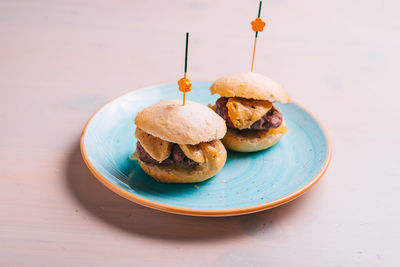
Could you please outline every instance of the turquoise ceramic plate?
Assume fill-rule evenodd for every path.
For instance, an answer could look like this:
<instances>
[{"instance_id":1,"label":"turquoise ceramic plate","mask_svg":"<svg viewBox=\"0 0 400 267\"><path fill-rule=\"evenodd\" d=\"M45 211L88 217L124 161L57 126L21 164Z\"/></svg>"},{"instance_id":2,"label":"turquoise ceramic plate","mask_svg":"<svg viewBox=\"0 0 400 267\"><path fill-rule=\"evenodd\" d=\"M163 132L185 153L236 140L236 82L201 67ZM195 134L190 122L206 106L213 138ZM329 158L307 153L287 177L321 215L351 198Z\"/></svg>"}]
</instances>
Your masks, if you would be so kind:
<instances>
[{"instance_id":1,"label":"turquoise ceramic plate","mask_svg":"<svg viewBox=\"0 0 400 267\"><path fill-rule=\"evenodd\" d=\"M85 162L96 177L105 185L118 194L137 203L160 210L182 214L212 216L221 216L242 214L260 211L280 205L297 197L306 191L318 181L325 171L330 161L331 148L326 134L319 122L308 112L295 103L276 104L284 115L289 132L273 147L262 152L250 153L229 152L226 164L220 173L205 182L194 184L160 184L144 173L136 160L129 160L135 150L134 119L137 112L148 106L166 99L181 98L176 82L139 89L124 95L110 102L96 112L88 122L82 134L81 149ZM193 82L192 91L187 95L188 99L205 104L214 103L217 97L211 96L208 90L211 82Z\"/></svg>"}]
</instances>

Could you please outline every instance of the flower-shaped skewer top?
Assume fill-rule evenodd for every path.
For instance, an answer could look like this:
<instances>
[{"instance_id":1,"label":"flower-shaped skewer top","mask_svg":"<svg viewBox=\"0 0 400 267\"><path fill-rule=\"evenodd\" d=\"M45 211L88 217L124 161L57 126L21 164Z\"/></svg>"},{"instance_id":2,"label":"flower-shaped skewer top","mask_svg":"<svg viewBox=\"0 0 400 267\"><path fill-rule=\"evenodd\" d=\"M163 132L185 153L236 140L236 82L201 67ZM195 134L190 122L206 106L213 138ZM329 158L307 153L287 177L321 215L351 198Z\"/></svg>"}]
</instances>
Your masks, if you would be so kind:
<instances>
[{"instance_id":1,"label":"flower-shaped skewer top","mask_svg":"<svg viewBox=\"0 0 400 267\"><path fill-rule=\"evenodd\" d=\"M266 26L266 24L261 18L257 17L256 19L251 22L252 27L253 31L258 32L262 32L264 27Z\"/></svg>"},{"instance_id":2,"label":"flower-shaped skewer top","mask_svg":"<svg viewBox=\"0 0 400 267\"><path fill-rule=\"evenodd\" d=\"M184 77L185 78L181 78L178 82L179 90L180 91L184 93L186 93L191 91L191 86L192 84L190 80L189 79Z\"/></svg>"},{"instance_id":3,"label":"flower-shaped skewer top","mask_svg":"<svg viewBox=\"0 0 400 267\"><path fill-rule=\"evenodd\" d=\"M186 39L185 56L185 62L184 73L184 77L179 80L178 81L179 91L183 93L183 105L185 105L185 103L186 93L191 91L191 85L192 85L190 81L187 77L187 66L188 50L188 46L189 34L187 31L186 35Z\"/></svg>"},{"instance_id":4,"label":"flower-shaped skewer top","mask_svg":"<svg viewBox=\"0 0 400 267\"><path fill-rule=\"evenodd\" d=\"M252 29L255 33L254 45L253 52L251 67L251 72L253 72L254 66L254 61L256 49L256 45L258 34L258 32L262 32L265 26L266 26L266 22L263 21L260 17L261 13L262 1L260 1L259 5L258 16L255 20L251 21Z\"/></svg>"}]
</instances>

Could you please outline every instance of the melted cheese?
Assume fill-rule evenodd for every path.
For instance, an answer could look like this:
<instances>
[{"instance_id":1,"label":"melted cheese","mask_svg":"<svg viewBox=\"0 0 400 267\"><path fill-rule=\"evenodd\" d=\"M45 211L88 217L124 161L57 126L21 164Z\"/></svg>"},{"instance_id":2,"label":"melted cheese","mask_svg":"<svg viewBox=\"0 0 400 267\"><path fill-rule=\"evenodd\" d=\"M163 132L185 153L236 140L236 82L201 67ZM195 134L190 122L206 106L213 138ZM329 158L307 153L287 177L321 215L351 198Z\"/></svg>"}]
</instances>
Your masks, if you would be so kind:
<instances>
[{"instance_id":1,"label":"melted cheese","mask_svg":"<svg viewBox=\"0 0 400 267\"><path fill-rule=\"evenodd\" d=\"M216 111L216 105L214 105L208 104L208 107L214 111L215 113Z\"/></svg>"},{"instance_id":2,"label":"melted cheese","mask_svg":"<svg viewBox=\"0 0 400 267\"><path fill-rule=\"evenodd\" d=\"M200 163L204 162L204 157L203 152L199 144L197 145L191 145L183 144L179 144L180 147L185 155L190 159L196 162Z\"/></svg>"},{"instance_id":3,"label":"melted cheese","mask_svg":"<svg viewBox=\"0 0 400 267\"><path fill-rule=\"evenodd\" d=\"M202 167L210 170L218 168L218 163L216 160L218 156L221 151L225 151L222 144L219 140L216 140L211 143L205 142L200 143L197 145L185 145L179 144L179 145L186 156L192 160L201 164Z\"/></svg>"},{"instance_id":4,"label":"melted cheese","mask_svg":"<svg viewBox=\"0 0 400 267\"><path fill-rule=\"evenodd\" d=\"M202 150L204 155L205 161L203 164L203 167L208 170L214 170L218 169L220 163L218 159L219 154L223 153L227 153L221 141L219 140L214 140L216 141L212 141L213 146L209 143L205 143L205 142L199 144Z\"/></svg>"},{"instance_id":5,"label":"melted cheese","mask_svg":"<svg viewBox=\"0 0 400 267\"><path fill-rule=\"evenodd\" d=\"M288 132L288 128L284 125L279 126L281 127L276 128L272 128L268 130L268 133L273 134L283 134L287 132Z\"/></svg>"},{"instance_id":6,"label":"melted cheese","mask_svg":"<svg viewBox=\"0 0 400 267\"><path fill-rule=\"evenodd\" d=\"M172 143L169 142L156 137L149 134L138 128L136 128L136 130L135 135L144 149L151 157L159 162L161 162L166 159L170 156L172 147Z\"/></svg>"},{"instance_id":7,"label":"melted cheese","mask_svg":"<svg viewBox=\"0 0 400 267\"><path fill-rule=\"evenodd\" d=\"M228 110L228 114L234 126L238 129L248 129L255 122L262 118L272 107L272 103L268 101L260 100L253 100L235 97L232 97L228 99L226 106Z\"/></svg>"}]
</instances>

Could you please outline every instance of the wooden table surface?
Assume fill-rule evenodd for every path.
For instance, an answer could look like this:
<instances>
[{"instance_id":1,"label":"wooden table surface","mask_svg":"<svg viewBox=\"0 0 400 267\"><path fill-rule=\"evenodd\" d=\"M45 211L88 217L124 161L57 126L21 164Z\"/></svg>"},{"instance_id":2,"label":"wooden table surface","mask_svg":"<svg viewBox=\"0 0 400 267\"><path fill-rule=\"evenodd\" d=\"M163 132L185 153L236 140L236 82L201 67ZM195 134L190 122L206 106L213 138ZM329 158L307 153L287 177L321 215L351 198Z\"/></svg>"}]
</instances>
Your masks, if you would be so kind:
<instances>
[{"instance_id":1,"label":"wooden table surface","mask_svg":"<svg viewBox=\"0 0 400 267\"><path fill-rule=\"evenodd\" d=\"M320 1L316 0L296 1L275 0L264 1L262 15L268 26L259 36L255 66L255 71L268 75L285 86L293 98L313 112L325 125L332 139L333 149L332 163L323 179L301 198L278 208L250 215L225 218L200 218L167 214L136 205L108 190L93 177L82 161L78 143L82 129L91 114L107 101L125 92L145 86L180 79L183 67L185 31L191 31L189 73L191 80L212 80L225 74L249 70L253 38L249 23L257 14L258 1L133 1L1 0L0 5L0 170L0 266L313 266L399 266L400 231L399 106L400 19L398 13L399 1Z\"/></svg>"}]
</instances>

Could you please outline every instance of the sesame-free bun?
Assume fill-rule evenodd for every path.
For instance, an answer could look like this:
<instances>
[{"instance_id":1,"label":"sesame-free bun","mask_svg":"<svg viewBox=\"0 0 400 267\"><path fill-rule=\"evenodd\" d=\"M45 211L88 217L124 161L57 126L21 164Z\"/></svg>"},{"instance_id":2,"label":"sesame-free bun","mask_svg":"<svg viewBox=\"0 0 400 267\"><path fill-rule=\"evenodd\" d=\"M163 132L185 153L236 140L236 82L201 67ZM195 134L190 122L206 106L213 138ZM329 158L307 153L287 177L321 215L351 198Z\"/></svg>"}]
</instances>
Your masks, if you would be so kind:
<instances>
[{"instance_id":1,"label":"sesame-free bun","mask_svg":"<svg viewBox=\"0 0 400 267\"><path fill-rule=\"evenodd\" d=\"M218 173L222 168L226 162L227 154L226 150L221 141L217 140L212 142L217 150L217 154L211 157L207 158L205 162L193 167L187 168L181 167L174 165L159 165L142 162L139 158L138 160L141 167L145 172L159 182L164 183L190 183L201 182L206 180L212 177Z\"/></svg>"},{"instance_id":2,"label":"sesame-free bun","mask_svg":"<svg viewBox=\"0 0 400 267\"><path fill-rule=\"evenodd\" d=\"M135 121L136 126L142 130L154 136L169 142L180 144L197 144L201 142L207 142L223 138L226 132L226 128L225 121L219 115L209 108L196 102L188 101L183 106L181 98L176 100L166 100L146 108L137 114Z\"/></svg>"},{"instance_id":3,"label":"sesame-free bun","mask_svg":"<svg viewBox=\"0 0 400 267\"><path fill-rule=\"evenodd\" d=\"M285 103L290 101L290 97L284 88L280 85L271 79L263 75L257 73L251 72L242 73L225 76L218 79L211 85L210 90L211 94L218 94L224 97L240 97L249 99L262 100L267 100L271 102L280 102Z\"/></svg>"},{"instance_id":4,"label":"sesame-free bun","mask_svg":"<svg viewBox=\"0 0 400 267\"><path fill-rule=\"evenodd\" d=\"M271 129L267 131L258 131L254 130L246 131L239 131L235 129L229 128L228 129L226 134L222 141L226 148L234 151L245 152L251 152L263 150L275 145L287 130L286 126L282 124L281 126L275 129Z\"/></svg>"}]
</instances>

